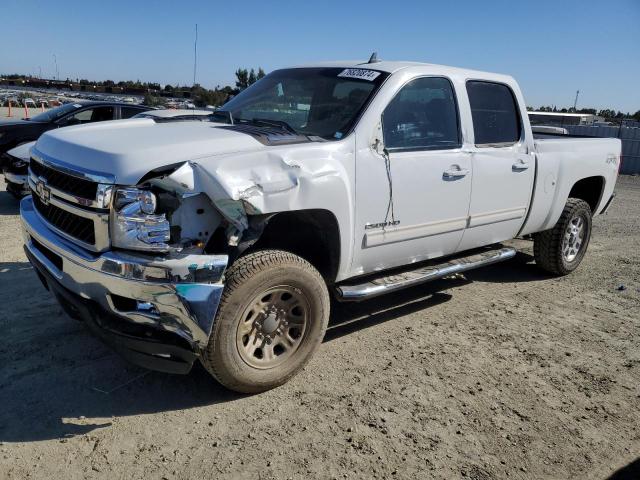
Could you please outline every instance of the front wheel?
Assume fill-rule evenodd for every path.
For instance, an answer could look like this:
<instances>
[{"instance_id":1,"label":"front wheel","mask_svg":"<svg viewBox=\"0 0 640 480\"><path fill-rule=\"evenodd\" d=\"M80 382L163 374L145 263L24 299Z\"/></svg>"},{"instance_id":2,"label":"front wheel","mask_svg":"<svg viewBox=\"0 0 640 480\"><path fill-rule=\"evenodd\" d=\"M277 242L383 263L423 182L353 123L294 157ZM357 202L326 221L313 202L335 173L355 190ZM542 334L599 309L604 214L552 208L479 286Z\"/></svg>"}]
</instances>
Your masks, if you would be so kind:
<instances>
[{"instance_id":1,"label":"front wheel","mask_svg":"<svg viewBox=\"0 0 640 480\"><path fill-rule=\"evenodd\" d=\"M590 240L592 224L592 215L590 207L583 199L569 198L557 223L552 229L534 234L534 254L537 265L548 272L559 275L566 275L576 269L581 262L586 252Z\"/></svg>"},{"instance_id":2,"label":"front wheel","mask_svg":"<svg viewBox=\"0 0 640 480\"><path fill-rule=\"evenodd\" d=\"M329 320L330 301L326 285L318 271L307 261L289 252L277 250L262 250L240 258L231 266L226 274L226 283L207 348L201 358L202 364L218 381L229 389L245 393L255 393L267 390L283 384L303 368L321 343Z\"/></svg>"}]
</instances>

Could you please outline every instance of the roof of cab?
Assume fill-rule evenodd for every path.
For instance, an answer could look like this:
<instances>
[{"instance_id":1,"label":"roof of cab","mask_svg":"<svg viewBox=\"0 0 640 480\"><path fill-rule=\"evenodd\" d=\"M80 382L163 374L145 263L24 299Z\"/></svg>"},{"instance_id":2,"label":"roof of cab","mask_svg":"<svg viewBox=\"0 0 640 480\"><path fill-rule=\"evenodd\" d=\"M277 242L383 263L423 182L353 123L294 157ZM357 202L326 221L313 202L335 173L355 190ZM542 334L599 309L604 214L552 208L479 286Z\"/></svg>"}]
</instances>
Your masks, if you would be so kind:
<instances>
[{"instance_id":1,"label":"roof of cab","mask_svg":"<svg viewBox=\"0 0 640 480\"><path fill-rule=\"evenodd\" d=\"M407 61L378 61L374 63L369 63L365 60L354 60L350 61L330 61L313 63L294 66L293 68L316 68L320 67L329 68L353 68L368 69L387 72L392 74L404 69L413 68L425 68L436 71L443 74L455 74L470 77L512 79L509 75L463 68L419 62Z\"/></svg>"}]
</instances>

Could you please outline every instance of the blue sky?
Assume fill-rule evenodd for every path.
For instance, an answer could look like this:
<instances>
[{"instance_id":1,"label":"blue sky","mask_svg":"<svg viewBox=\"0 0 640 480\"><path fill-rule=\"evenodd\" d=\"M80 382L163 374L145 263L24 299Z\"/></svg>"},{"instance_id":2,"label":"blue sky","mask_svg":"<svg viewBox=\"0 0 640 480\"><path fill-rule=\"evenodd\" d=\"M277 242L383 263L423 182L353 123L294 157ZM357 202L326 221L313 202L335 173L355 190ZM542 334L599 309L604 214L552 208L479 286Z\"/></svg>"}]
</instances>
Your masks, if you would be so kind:
<instances>
[{"instance_id":1,"label":"blue sky","mask_svg":"<svg viewBox=\"0 0 640 480\"><path fill-rule=\"evenodd\" d=\"M612 108L633 112L640 109L640 0L525 0L349 1L200 1L70 1L0 0L3 40L0 49L0 73L38 73L41 67L43 76L52 76L55 71L53 54L57 59L61 78L122 79L192 84L194 23L199 29L197 81L207 87L232 83L237 67L262 67L266 70L319 60L366 59L375 49L383 59L424 61L512 74L521 84L528 105L571 106L577 89L581 90L578 107Z\"/></svg>"}]
</instances>

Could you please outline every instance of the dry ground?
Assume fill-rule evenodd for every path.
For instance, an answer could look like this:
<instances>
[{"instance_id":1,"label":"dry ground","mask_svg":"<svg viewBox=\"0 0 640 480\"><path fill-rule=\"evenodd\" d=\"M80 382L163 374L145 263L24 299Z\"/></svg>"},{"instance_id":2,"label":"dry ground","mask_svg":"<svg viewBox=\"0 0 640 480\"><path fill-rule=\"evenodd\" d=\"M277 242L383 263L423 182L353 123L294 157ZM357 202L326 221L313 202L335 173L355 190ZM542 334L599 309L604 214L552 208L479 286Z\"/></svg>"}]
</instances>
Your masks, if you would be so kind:
<instances>
[{"instance_id":1,"label":"dry ground","mask_svg":"<svg viewBox=\"0 0 640 480\"><path fill-rule=\"evenodd\" d=\"M596 220L591 248L578 272L563 278L551 278L537 270L530 255L531 243L519 242L524 251L515 260L469 273L466 279L440 281L386 298L355 305L335 306L327 339L306 370L287 385L259 396L241 396L223 390L199 367L186 377L152 373L127 365L86 332L82 325L66 317L37 279L22 253L17 204L3 190L0 196L0 478L168 478L466 478L605 479L624 466L616 478L640 478L640 224L640 177L626 177L619 180L616 199L609 214Z\"/></svg>"}]
</instances>

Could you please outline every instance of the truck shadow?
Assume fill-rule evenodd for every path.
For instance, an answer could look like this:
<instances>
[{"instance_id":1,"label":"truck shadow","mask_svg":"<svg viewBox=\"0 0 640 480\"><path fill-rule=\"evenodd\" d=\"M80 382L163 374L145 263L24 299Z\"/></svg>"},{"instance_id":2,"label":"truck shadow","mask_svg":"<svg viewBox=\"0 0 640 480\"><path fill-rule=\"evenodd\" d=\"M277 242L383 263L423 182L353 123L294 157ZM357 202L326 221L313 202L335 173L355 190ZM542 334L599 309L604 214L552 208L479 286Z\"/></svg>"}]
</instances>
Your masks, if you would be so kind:
<instances>
[{"instance_id":1,"label":"truck shadow","mask_svg":"<svg viewBox=\"0 0 640 480\"><path fill-rule=\"evenodd\" d=\"M640 457L613 473L607 480L636 480L640 478Z\"/></svg>"},{"instance_id":2,"label":"truck shadow","mask_svg":"<svg viewBox=\"0 0 640 480\"><path fill-rule=\"evenodd\" d=\"M0 304L5 312L0 319L0 403L0 441L27 442L81 435L110 426L112 418L133 415L188 409L235 401L245 396L228 391L215 382L198 363L189 375L180 376L147 371L127 364L91 335L82 324L66 316L50 294L44 290L28 262L0 262ZM386 296L355 304L334 304L325 343L344 336L450 300L454 296L441 290L460 287L472 281L498 282L503 281L532 281L541 279L530 272L505 264L489 267L466 278L436 281Z\"/></svg>"},{"instance_id":3,"label":"truck shadow","mask_svg":"<svg viewBox=\"0 0 640 480\"><path fill-rule=\"evenodd\" d=\"M9 193L5 191L0 191L0 215L15 215L19 214L19 208L20 202Z\"/></svg>"}]
</instances>

